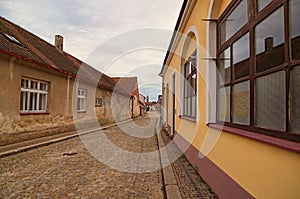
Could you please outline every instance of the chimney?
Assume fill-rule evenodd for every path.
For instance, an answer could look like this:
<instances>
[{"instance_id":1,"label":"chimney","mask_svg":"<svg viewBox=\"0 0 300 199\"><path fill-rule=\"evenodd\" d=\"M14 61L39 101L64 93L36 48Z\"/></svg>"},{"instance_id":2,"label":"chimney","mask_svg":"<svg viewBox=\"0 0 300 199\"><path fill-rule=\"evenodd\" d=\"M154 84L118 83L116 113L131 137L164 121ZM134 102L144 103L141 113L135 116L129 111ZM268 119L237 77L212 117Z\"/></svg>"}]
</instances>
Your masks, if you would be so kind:
<instances>
[{"instance_id":1,"label":"chimney","mask_svg":"<svg viewBox=\"0 0 300 199\"><path fill-rule=\"evenodd\" d=\"M267 37L265 40L265 52L270 52L273 48L273 37Z\"/></svg>"},{"instance_id":2,"label":"chimney","mask_svg":"<svg viewBox=\"0 0 300 199\"><path fill-rule=\"evenodd\" d=\"M60 35L55 35L55 48L61 52L63 52L63 37Z\"/></svg>"}]
</instances>

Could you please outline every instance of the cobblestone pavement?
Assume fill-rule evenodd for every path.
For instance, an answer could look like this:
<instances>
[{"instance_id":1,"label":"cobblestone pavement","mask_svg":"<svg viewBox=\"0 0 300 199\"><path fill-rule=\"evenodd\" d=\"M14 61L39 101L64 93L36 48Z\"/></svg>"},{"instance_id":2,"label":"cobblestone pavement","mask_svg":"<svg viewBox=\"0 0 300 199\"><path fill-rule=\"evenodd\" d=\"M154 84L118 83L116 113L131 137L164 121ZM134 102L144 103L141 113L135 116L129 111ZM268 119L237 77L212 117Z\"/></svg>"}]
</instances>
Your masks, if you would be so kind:
<instances>
[{"instance_id":1,"label":"cobblestone pavement","mask_svg":"<svg viewBox=\"0 0 300 199\"><path fill-rule=\"evenodd\" d=\"M183 154L182 156L172 163L171 166L176 179L179 190L182 198L185 199L199 199L197 198L206 199L214 199L218 198L211 190L210 188L205 182L198 174L197 172L188 161ZM165 146L167 144L171 141L166 132L162 130L161 132L162 138L164 142ZM178 152L179 148L173 146L172 148L172 152L175 153L180 153L182 152Z\"/></svg>"},{"instance_id":2,"label":"cobblestone pavement","mask_svg":"<svg viewBox=\"0 0 300 199\"><path fill-rule=\"evenodd\" d=\"M162 174L162 169L157 169L160 165L157 137L155 134L155 129L158 113L149 113L148 117L144 117L140 119L101 131L85 135L46 146L37 148L24 152L1 158L0 159L0 198L123 198L153 198L161 199L166 198ZM180 192L182 198L216 198L207 185L198 175L194 169L183 156L182 156L171 165L175 175ZM165 143L171 141L166 134L162 133L162 136Z\"/></svg>"},{"instance_id":3,"label":"cobblestone pavement","mask_svg":"<svg viewBox=\"0 0 300 199\"><path fill-rule=\"evenodd\" d=\"M162 175L161 170L157 170L144 173L134 173L124 172L113 169L99 161L93 156L89 152L84 145L86 144L86 138L90 138L88 142L99 141L94 137L98 134L89 134L89 137L79 137L68 140L6 157L0 158L0 198L164 198ZM144 118L120 126L121 128L115 126L102 132L117 146L134 153L133 154L157 150L157 139L154 133L154 127L150 125L149 118ZM145 131L139 131L140 135L146 134L147 138L140 138L134 137L122 132L124 128L135 133L138 125L144 127ZM134 165L136 162L119 161L118 164L127 166L129 168L133 167L139 169L139 165ZM93 144L100 145L98 143Z\"/></svg>"}]
</instances>

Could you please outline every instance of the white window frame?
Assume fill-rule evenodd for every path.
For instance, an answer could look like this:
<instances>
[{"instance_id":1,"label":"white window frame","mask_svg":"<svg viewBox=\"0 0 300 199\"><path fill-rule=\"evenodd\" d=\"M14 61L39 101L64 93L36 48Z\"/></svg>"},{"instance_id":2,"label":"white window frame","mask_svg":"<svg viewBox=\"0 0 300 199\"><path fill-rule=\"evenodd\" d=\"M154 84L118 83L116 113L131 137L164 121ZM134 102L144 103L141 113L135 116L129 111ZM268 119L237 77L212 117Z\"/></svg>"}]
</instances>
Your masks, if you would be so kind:
<instances>
[{"instance_id":1,"label":"white window frame","mask_svg":"<svg viewBox=\"0 0 300 199\"><path fill-rule=\"evenodd\" d=\"M200 51L201 49L199 46L199 35L197 29L194 25L191 25L185 34L187 36L185 36L181 50L181 54L180 73L180 99L181 103L180 110L180 114L184 119L185 114L184 107L185 109L184 102L184 86L185 82L184 73L184 65L186 62L187 61L182 58L187 56L186 54L187 44L187 40L190 39L188 36L191 32L192 33L195 35L196 39L197 46L195 50L197 50L196 59L196 64L197 78L196 85L197 83L196 101L196 105L195 103L196 109L196 116L194 117L186 116L186 117L191 119L196 122L198 121L200 112L198 108L198 102L199 92L199 88L198 88L200 76L199 75L199 67L198 63L199 61L198 59L200 55Z\"/></svg>"},{"instance_id":2,"label":"white window frame","mask_svg":"<svg viewBox=\"0 0 300 199\"><path fill-rule=\"evenodd\" d=\"M85 89L78 89L77 92L77 112L86 112L86 96L87 90Z\"/></svg>"},{"instance_id":3,"label":"white window frame","mask_svg":"<svg viewBox=\"0 0 300 199\"><path fill-rule=\"evenodd\" d=\"M47 112L48 92L48 88L49 86L47 82L26 78L22 78L21 81L20 103L20 113L43 113Z\"/></svg>"}]
</instances>

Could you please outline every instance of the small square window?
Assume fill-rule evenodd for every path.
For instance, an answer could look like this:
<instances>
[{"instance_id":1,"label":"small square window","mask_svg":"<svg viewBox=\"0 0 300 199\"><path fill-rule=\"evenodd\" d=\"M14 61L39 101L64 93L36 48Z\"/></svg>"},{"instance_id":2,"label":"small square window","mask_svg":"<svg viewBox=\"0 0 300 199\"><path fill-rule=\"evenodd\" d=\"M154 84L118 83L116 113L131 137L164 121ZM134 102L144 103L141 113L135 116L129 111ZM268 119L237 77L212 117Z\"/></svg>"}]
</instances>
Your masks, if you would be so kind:
<instances>
[{"instance_id":1,"label":"small square window","mask_svg":"<svg viewBox=\"0 0 300 199\"><path fill-rule=\"evenodd\" d=\"M95 106L100 107L102 107L102 98L96 98L95 105Z\"/></svg>"}]
</instances>

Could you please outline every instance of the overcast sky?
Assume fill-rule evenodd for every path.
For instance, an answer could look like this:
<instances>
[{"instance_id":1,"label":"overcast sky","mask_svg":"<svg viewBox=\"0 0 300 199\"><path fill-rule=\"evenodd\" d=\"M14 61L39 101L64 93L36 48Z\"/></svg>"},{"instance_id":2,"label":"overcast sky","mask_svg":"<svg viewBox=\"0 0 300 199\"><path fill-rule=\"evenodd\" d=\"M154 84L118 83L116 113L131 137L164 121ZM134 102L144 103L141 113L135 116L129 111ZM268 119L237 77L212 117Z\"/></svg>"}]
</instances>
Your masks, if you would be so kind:
<instances>
[{"instance_id":1,"label":"overcast sky","mask_svg":"<svg viewBox=\"0 0 300 199\"><path fill-rule=\"evenodd\" d=\"M171 35L176 23L183 0L77 0L0 0L0 14L5 18L24 28L52 44L54 43L54 34L61 34L64 38L64 50L83 61L89 63L94 67L110 76L138 76L140 92L145 95L149 95L151 100L157 100L157 95L161 93L161 79L158 75L169 43Z\"/></svg>"}]
</instances>

